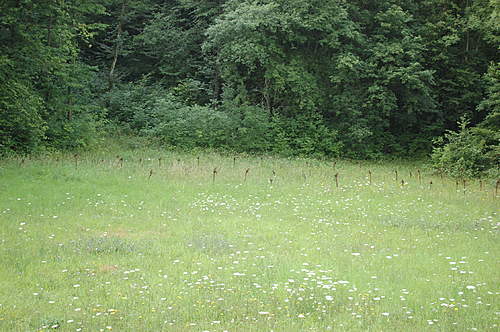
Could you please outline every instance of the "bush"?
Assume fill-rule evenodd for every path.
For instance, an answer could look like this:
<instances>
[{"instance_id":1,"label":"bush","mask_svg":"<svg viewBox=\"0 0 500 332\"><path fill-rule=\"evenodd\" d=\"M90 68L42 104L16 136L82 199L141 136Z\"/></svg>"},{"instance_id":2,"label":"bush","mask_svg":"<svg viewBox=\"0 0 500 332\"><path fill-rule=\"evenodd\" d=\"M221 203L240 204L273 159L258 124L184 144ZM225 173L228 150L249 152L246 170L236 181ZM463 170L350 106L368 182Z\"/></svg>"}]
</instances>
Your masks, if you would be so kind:
<instances>
[{"instance_id":1,"label":"bush","mask_svg":"<svg viewBox=\"0 0 500 332\"><path fill-rule=\"evenodd\" d=\"M235 128L232 135L229 139L231 148L239 152L267 152L271 149L272 135L272 124L270 120L269 112L257 106L243 106L233 107L226 105L224 108L225 112L231 117Z\"/></svg>"},{"instance_id":2,"label":"bush","mask_svg":"<svg viewBox=\"0 0 500 332\"><path fill-rule=\"evenodd\" d=\"M326 126L320 114L311 112L307 114L299 114L292 118L277 115L272 119L274 142L273 149L276 153L287 156L292 156L335 157L339 155L342 148L342 145L337 137L337 133Z\"/></svg>"},{"instance_id":3,"label":"bush","mask_svg":"<svg viewBox=\"0 0 500 332\"><path fill-rule=\"evenodd\" d=\"M196 101L189 98L199 86L192 82L179 85L168 91L159 86L148 85L144 80L135 85L126 85L118 86L107 95L109 117L121 125L127 125L137 133L157 139L163 144L186 149L203 148L229 149L240 152L273 152L287 156L338 156L342 147L337 136L337 132L327 127L321 115L313 111L286 116L282 115L272 117L268 111L258 106L239 105L230 101L224 102L220 108L192 104Z\"/></svg>"},{"instance_id":4,"label":"bush","mask_svg":"<svg viewBox=\"0 0 500 332\"><path fill-rule=\"evenodd\" d=\"M492 169L498 168L499 138L498 132L493 131L481 128L467 128L468 122L464 117L459 124L461 129L457 132L449 131L442 137L434 141L436 145L431 156L434 169L456 178L475 178L484 176L487 172L491 174Z\"/></svg>"},{"instance_id":5,"label":"bush","mask_svg":"<svg viewBox=\"0 0 500 332\"><path fill-rule=\"evenodd\" d=\"M102 125L101 121L94 115L87 113L75 114L71 120L66 119L61 115L54 117L49 120L49 125L46 134L47 143L49 147L62 150L68 150L91 147L93 145L97 142L100 135L100 128Z\"/></svg>"},{"instance_id":6,"label":"bush","mask_svg":"<svg viewBox=\"0 0 500 332\"><path fill-rule=\"evenodd\" d=\"M336 137L336 132L327 128L319 114L298 115L295 119L283 116L275 116L271 118L269 112L257 106L237 106L228 102L219 109L196 105L188 107L175 96L168 94L163 98L159 98L151 108L146 108L140 113L133 115L136 119L142 117L147 125L143 126L142 133L158 138L163 144L190 149L198 147L205 148L218 148L234 150L240 152L273 152L287 156L338 156L341 146Z\"/></svg>"},{"instance_id":7,"label":"bush","mask_svg":"<svg viewBox=\"0 0 500 332\"><path fill-rule=\"evenodd\" d=\"M149 85L147 81L143 80L135 83L116 85L114 89L110 91L103 97L105 101L107 110L107 115L110 119L119 123L125 125L138 132L146 128L151 128L157 124L155 119L150 117L155 115L154 109L157 99L164 98L167 94L161 86L157 85Z\"/></svg>"},{"instance_id":8,"label":"bush","mask_svg":"<svg viewBox=\"0 0 500 332\"><path fill-rule=\"evenodd\" d=\"M214 148L221 148L228 147L231 136L235 129L234 120L225 112L198 105L190 106L183 105L170 95L164 98L158 99L150 114L150 118L154 119L150 128L144 131L159 138L164 143L173 146L191 149L195 147Z\"/></svg>"}]
</instances>

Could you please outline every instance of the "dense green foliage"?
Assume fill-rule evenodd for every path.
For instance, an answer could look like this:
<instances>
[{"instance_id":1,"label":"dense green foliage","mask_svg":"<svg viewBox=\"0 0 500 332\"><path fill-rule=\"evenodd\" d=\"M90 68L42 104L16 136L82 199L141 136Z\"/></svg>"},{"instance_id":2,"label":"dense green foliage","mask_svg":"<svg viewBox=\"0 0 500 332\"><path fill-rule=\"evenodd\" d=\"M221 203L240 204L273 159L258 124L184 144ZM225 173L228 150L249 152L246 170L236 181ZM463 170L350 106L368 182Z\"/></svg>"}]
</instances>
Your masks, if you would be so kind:
<instances>
[{"instance_id":1,"label":"dense green foliage","mask_svg":"<svg viewBox=\"0 0 500 332\"><path fill-rule=\"evenodd\" d=\"M149 137L159 142L184 148L210 147L252 152L269 152L287 155L341 156L357 158L377 158L387 154L416 157L430 153L433 140L449 130L457 130L457 121L464 115L471 119L471 127L487 121L490 131L498 131L499 98L498 53L500 42L500 10L497 0L429 0L422 1L378 0L374 1L308 0L165 0L52 1L8 0L0 3L0 45L3 51L0 58L0 151L28 152L46 147L71 149L90 145L106 123L115 123L111 128Z\"/></svg>"},{"instance_id":2,"label":"dense green foliage","mask_svg":"<svg viewBox=\"0 0 500 332\"><path fill-rule=\"evenodd\" d=\"M18 1L3 1L0 5L0 43L2 51L0 58L0 150L7 151L29 152L43 147L72 148L88 145L96 135L96 111L98 107L94 100L90 86L92 71L91 65L80 60L80 49L91 40L93 31L100 26L92 21L92 16L106 11L105 7L98 5L98 1L40 1L20 0Z\"/></svg>"},{"instance_id":3,"label":"dense green foliage","mask_svg":"<svg viewBox=\"0 0 500 332\"><path fill-rule=\"evenodd\" d=\"M481 128L467 128L467 122L464 118L461 122L461 127L459 132L450 131L444 135L444 139L440 137L436 142L438 146L434 150L432 156L434 167L438 170L456 178L471 178L483 176L488 170L492 172L496 171L498 176L498 155L500 151L500 146L498 143L500 140L500 132Z\"/></svg>"}]
</instances>

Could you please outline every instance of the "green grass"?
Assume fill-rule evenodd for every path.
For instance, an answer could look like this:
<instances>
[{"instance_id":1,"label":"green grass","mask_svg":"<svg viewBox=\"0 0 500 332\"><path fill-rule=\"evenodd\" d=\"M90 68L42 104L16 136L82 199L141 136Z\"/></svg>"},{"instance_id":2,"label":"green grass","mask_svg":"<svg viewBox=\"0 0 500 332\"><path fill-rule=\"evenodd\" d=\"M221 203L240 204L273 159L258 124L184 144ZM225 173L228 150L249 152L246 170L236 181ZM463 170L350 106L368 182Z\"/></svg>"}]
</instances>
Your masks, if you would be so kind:
<instances>
[{"instance_id":1,"label":"green grass","mask_svg":"<svg viewBox=\"0 0 500 332\"><path fill-rule=\"evenodd\" d=\"M484 181L482 191L478 182L460 183L433 175L422 166L409 163L324 162L310 160L221 156L208 153L195 155L149 150L129 150L118 153L93 152L79 156L77 163L72 155L56 155L29 160L11 159L0 161L0 331L33 331L57 329L63 331L417 331L431 330L444 331L498 330L499 306L499 288L498 200L492 181ZM336 172L339 176L339 188L335 183ZM117 153L124 159L122 168Z\"/></svg>"}]
</instances>

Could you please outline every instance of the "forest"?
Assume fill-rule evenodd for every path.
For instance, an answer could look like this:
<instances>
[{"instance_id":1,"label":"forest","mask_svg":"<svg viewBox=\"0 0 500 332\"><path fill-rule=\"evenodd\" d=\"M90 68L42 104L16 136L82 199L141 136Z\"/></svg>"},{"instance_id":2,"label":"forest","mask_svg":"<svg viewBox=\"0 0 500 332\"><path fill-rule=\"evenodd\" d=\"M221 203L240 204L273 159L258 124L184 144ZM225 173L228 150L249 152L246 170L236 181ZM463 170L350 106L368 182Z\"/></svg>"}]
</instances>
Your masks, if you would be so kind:
<instances>
[{"instance_id":1,"label":"forest","mask_svg":"<svg viewBox=\"0 0 500 332\"><path fill-rule=\"evenodd\" d=\"M3 0L0 4L0 154L24 154L42 151L85 149L99 143L102 135L122 135L141 136L160 145L185 149L210 148L250 153L268 153L287 156L336 157L360 159L376 159L388 156L416 158L429 156L432 151L436 166L465 158L472 176L498 164L500 117L500 63L498 55L500 43L500 4L494 0L236 0Z\"/></svg>"}]
</instances>

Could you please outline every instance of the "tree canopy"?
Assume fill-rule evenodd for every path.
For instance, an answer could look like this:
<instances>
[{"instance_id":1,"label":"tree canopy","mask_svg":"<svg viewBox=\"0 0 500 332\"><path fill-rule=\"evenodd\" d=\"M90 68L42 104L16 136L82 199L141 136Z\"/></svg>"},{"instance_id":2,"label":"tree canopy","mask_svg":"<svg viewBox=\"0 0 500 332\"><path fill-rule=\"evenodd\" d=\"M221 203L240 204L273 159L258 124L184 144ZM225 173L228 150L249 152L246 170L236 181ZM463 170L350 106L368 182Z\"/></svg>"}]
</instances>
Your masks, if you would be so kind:
<instances>
[{"instance_id":1,"label":"tree canopy","mask_svg":"<svg viewBox=\"0 0 500 332\"><path fill-rule=\"evenodd\" d=\"M487 126L493 131L498 131L499 89L500 4L494 0L376 0L372 1L318 0L106 0L66 1L5 0L0 5L0 151L23 153L49 148L70 149L91 145L101 129L120 128L137 135L148 135L162 143L184 147L204 146L242 151L272 152L288 155L339 156L359 158L375 158L388 154L407 156L425 155L431 151L433 139L458 128L458 120L465 115L473 125Z\"/></svg>"}]
</instances>

